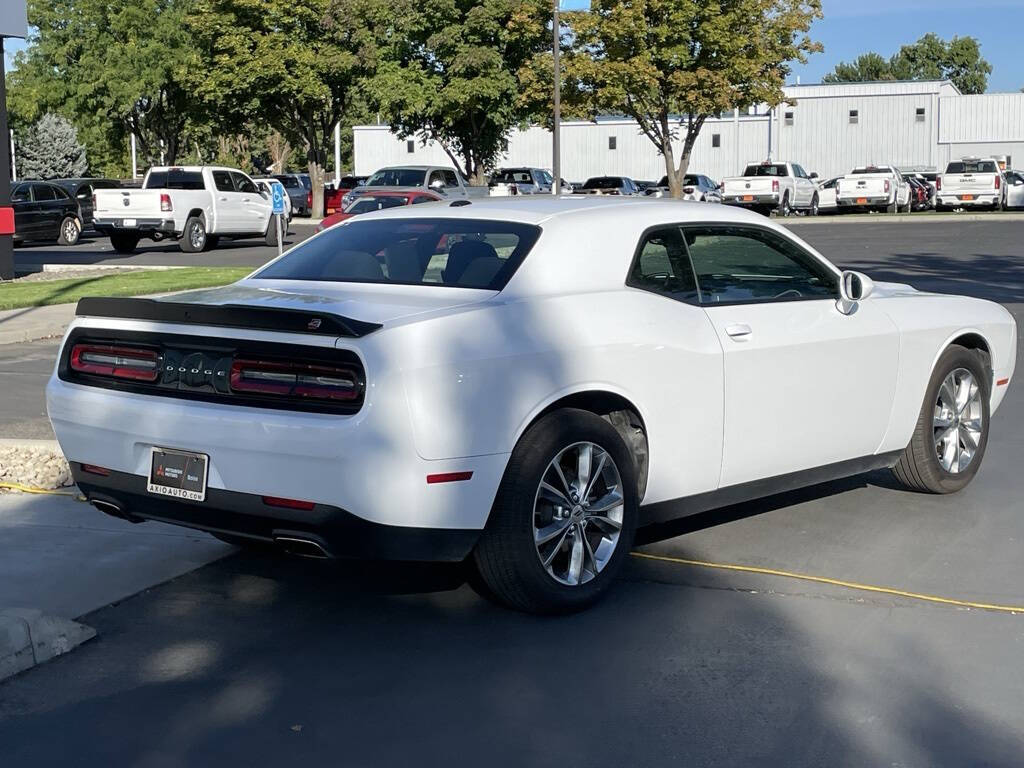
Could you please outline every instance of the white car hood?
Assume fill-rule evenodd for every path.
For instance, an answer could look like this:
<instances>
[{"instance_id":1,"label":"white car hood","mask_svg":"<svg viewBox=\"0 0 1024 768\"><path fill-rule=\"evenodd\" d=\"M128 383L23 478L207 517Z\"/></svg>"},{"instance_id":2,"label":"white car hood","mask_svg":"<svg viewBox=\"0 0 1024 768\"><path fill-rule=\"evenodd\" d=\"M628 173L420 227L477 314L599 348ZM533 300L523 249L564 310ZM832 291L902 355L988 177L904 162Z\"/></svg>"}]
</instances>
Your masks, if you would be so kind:
<instances>
[{"instance_id":1,"label":"white car hood","mask_svg":"<svg viewBox=\"0 0 1024 768\"><path fill-rule=\"evenodd\" d=\"M418 315L453 309L482 302L496 295L496 291L423 285L399 285L277 280L246 280L220 288L192 291L164 297L168 301L213 305L237 305L325 312L364 322L386 324Z\"/></svg>"},{"instance_id":2,"label":"white car hood","mask_svg":"<svg viewBox=\"0 0 1024 768\"><path fill-rule=\"evenodd\" d=\"M931 294L921 292L908 284L889 282L874 282L874 287L872 297L888 298L893 297L922 296Z\"/></svg>"}]
</instances>

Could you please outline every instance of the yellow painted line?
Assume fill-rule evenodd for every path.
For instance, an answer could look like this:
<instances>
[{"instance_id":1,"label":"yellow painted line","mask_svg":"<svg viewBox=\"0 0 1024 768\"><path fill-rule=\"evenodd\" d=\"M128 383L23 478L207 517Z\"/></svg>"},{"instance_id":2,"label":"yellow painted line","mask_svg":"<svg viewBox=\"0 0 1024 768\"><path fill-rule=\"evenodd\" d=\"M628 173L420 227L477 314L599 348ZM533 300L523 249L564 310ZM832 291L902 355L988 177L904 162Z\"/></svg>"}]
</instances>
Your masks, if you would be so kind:
<instances>
[{"instance_id":1,"label":"yellow painted line","mask_svg":"<svg viewBox=\"0 0 1024 768\"><path fill-rule=\"evenodd\" d=\"M746 565L709 562L633 551L631 555L638 558L689 566L774 576L831 585L854 590L885 594L951 606L1009 613L1024 613L1024 606L1013 606L976 602L912 592L894 588L871 585L825 577Z\"/></svg>"},{"instance_id":2,"label":"yellow painted line","mask_svg":"<svg viewBox=\"0 0 1024 768\"><path fill-rule=\"evenodd\" d=\"M12 483L0 482L0 488L32 494L49 495L54 495L71 497L78 501L85 501L85 497L78 493L71 491L63 491L38 488Z\"/></svg>"}]
</instances>

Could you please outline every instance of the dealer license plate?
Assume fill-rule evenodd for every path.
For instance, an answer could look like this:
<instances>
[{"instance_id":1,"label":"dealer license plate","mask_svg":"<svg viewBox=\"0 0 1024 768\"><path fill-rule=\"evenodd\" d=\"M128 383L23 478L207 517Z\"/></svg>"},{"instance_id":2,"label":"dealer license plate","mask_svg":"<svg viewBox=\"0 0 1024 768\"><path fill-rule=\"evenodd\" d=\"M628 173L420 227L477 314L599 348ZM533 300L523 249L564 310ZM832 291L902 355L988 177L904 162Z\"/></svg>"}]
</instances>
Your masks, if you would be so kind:
<instances>
[{"instance_id":1,"label":"dealer license plate","mask_svg":"<svg viewBox=\"0 0 1024 768\"><path fill-rule=\"evenodd\" d=\"M151 458L151 466L147 486L148 492L193 501L204 501L206 496L208 465L208 456L204 454L153 447Z\"/></svg>"},{"instance_id":2,"label":"dealer license plate","mask_svg":"<svg viewBox=\"0 0 1024 768\"><path fill-rule=\"evenodd\" d=\"M137 219L124 219L121 226L128 227L134 227L137 223Z\"/></svg>"},{"instance_id":3,"label":"dealer license plate","mask_svg":"<svg viewBox=\"0 0 1024 768\"><path fill-rule=\"evenodd\" d=\"M867 204L867 199L865 198L859 198L855 201L858 205L862 205Z\"/></svg>"},{"instance_id":4,"label":"dealer license plate","mask_svg":"<svg viewBox=\"0 0 1024 768\"><path fill-rule=\"evenodd\" d=\"M755 196L751 195L746 195L744 196L743 197L743 201L746 202L753 201Z\"/></svg>"},{"instance_id":5,"label":"dealer license plate","mask_svg":"<svg viewBox=\"0 0 1024 768\"><path fill-rule=\"evenodd\" d=\"M960 199L963 201L972 201L974 200L974 196L972 195L962 195Z\"/></svg>"}]
</instances>

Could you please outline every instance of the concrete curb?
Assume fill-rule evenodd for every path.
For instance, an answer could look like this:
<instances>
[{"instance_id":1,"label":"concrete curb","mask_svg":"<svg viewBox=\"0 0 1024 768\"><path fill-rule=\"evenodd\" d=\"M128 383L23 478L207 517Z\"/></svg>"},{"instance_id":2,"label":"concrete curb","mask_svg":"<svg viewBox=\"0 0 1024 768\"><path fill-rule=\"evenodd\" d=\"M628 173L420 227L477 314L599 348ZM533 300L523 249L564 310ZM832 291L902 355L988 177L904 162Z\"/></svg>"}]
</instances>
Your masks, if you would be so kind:
<instances>
[{"instance_id":1,"label":"concrete curb","mask_svg":"<svg viewBox=\"0 0 1024 768\"><path fill-rule=\"evenodd\" d=\"M94 271L92 270L113 272L120 271L166 271L190 268L182 265L140 265L80 264L59 264L43 263L41 271L45 273L53 273L58 274L66 272Z\"/></svg>"},{"instance_id":2,"label":"concrete curb","mask_svg":"<svg viewBox=\"0 0 1024 768\"><path fill-rule=\"evenodd\" d=\"M0 438L0 448L14 447L17 448L34 448L52 451L60 455L61 451L59 444L56 440L42 439Z\"/></svg>"},{"instance_id":3,"label":"concrete curb","mask_svg":"<svg viewBox=\"0 0 1024 768\"><path fill-rule=\"evenodd\" d=\"M36 609L18 608L0 609L0 681L70 651L97 635L93 628L70 620L48 615Z\"/></svg>"}]
</instances>

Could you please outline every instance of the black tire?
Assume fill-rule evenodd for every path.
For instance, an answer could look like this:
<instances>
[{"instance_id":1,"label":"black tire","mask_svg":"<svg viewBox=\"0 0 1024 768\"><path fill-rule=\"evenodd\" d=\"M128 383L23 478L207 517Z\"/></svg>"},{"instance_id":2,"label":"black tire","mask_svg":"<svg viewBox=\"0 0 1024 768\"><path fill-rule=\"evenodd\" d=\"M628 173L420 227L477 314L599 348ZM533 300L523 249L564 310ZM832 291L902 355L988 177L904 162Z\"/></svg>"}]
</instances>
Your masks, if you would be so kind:
<instances>
[{"instance_id":1,"label":"black tire","mask_svg":"<svg viewBox=\"0 0 1024 768\"><path fill-rule=\"evenodd\" d=\"M988 356L983 352L952 345L940 357L929 382L912 439L893 469L894 476L908 489L935 494L947 494L959 491L971 481L981 465L987 444L990 417L989 408L991 385ZM982 425L980 439L972 460L964 470L957 473L947 472L940 463L935 443L935 412L940 388L947 375L960 368L970 371L978 385L981 392Z\"/></svg>"},{"instance_id":2,"label":"black tire","mask_svg":"<svg viewBox=\"0 0 1024 768\"><path fill-rule=\"evenodd\" d=\"M806 214L811 217L815 217L819 215L819 195L815 193L812 199L811 204Z\"/></svg>"},{"instance_id":3,"label":"black tire","mask_svg":"<svg viewBox=\"0 0 1024 768\"><path fill-rule=\"evenodd\" d=\"M138 234L127 232L111 232L110 237L111 245L118 254L131 254L136 251L140 237Z\"/></svg>"},{"instance_id":4,"label":"black tire","mask_svg":"<svg viewBox=\"0 0 1024 768\"><path fill-rule=\"evenodd\" d=\"M548 414L527 430L514 449L497 494L487 526L473 553L473 560L481 578L497 601L514 609L541 614L564 614L584 609L599 600L611 585L632 547L638 517L638 494L634 459L619 434L609 422L590 412L574 409L562 409ZM592 442L608 453L619 473L623 497L623 520L616 546L605 566L589 581L572 586L561 583L548 573L541 561L534 539L534 507L541 481L553 460L562 450L579 442Z\"/></svg>"},{"instance_id":5,"label":"black tire","mask_svg":"<svg viewBox=\"0 0 1024 768\"><path fill-rule=\"evenodd\" d=\"M769 206L757 206L754 210L758 213L766 217L770 217L774 209L773 207Z\"/></svg>"},{"instance_id":6,"label":"black tire","mask_svg":"<svg viewBox=\"0 0 1024 768\"><path fill-rule=\"evenodd\" d=\"M897 202L896 204L895 199L893 203L889 204L885 207L885 212L891 214L897 213L898 207Z\"/></svg>"},{"instance_id":7,"label":"black tire","mask_svg":"<svg viewBox=\"0 0 1024 768\"><path fill-rule=\"evenodd\" d=\"M200 253L206 248L207 238L207 234L204 216L192 216L187 219L179 244L181 251L187 253Z\"/></svg>"},{"instance_id":8,"label":"black tire","mask_svg":"<svg viewBox=\"0 0 1024 768\"><path fill-rule=\"evenodd\" d=\"M73 246L79 241L82 230L81 222L74 216L67 216L62 221L59 228L57 243L63 246Z\"/></svg>"},{"instance_id":9,"label":"black tire","mask_svg":"<svg viewBox=\"0 0 1024 768\"><path fill-rule=\"evenodd\" d=\"M792 209L791 209L789 191L785 192L777 210L777 215L780 217L786 217L790 216Z\"/></svg>"}]
</instances>

